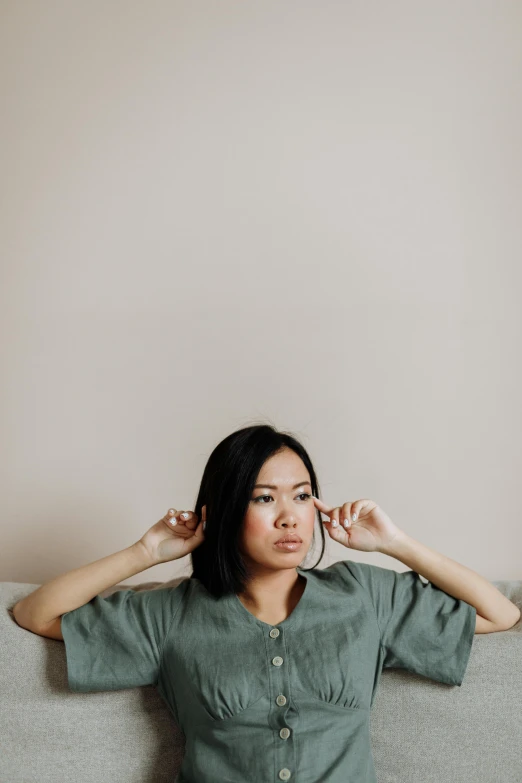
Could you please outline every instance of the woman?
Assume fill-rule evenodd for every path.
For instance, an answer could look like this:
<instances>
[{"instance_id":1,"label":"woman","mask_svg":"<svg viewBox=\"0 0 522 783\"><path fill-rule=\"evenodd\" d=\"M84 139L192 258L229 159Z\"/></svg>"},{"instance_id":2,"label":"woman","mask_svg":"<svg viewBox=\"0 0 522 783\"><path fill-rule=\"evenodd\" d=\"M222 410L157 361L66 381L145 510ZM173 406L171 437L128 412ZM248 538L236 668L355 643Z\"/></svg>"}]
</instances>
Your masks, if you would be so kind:
<instances>
[{"instance_id":1,"label":"woman","mask_svg":"<svg viewBox=\"0 0 522 783\"><path fill-rule=\"evenodd\" d=\"M371 499L352 501L336 507L321 502L317 479L310 457L296 438L269 425L254 425L232 433L214 449L205 468L194 511L172 509L131 547L68 573L39 588L14 608L16 621L39 634L65 640L69 686L78 692L120 689L154 684L186 736L185 756L176 783L297 781L301 783L376 782L370 742L369 716L383 668L398 667L449 685L462 685L474 634L508 629L519 620L520 611L485 578L408 537ZM402 572L344 559L324 569L301 567L314 539L317 519L322 540L321 559L325 549L324 525L330 537L349 548L389 554L412 569ZM153 565L178 559L190 553L194 572L177 585L148 591L120 590L103 599L98 593Z\"/></svg>"}]
</instances>

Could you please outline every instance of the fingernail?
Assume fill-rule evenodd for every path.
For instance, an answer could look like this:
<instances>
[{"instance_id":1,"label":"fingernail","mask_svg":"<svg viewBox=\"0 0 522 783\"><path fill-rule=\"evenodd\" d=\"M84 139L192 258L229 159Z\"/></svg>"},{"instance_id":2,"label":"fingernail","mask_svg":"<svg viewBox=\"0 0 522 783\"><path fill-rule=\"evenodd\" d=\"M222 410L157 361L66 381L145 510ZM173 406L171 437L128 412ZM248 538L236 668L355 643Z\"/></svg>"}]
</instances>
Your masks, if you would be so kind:
<instances>
[{"instance_id":1,"label":"fingernail","mask_svg":"<svg viewBox=\"0 0 522 783\"><path fill-rule=\"evenodd\" d=\"M335 518L332 522L332 526L335 527L339 526L338 525L337 519L336 521Z\"/></svg>"},{"instance_id":2,"label":"fingernail","mask_svg":"<svg viewBox=\"0 0 522 783\"><path fill-rule=\"evenodd\" d=\"M349 519L344 519L344 521L343 523L345 528L348 528L350 525L351 524Z\"/></svg>"},{"instance_id":3,"label":"fingernail","mask_svg":"<svg viewBox=\"0 0 522 783\"><path fill-rule=\"evenodd\" d=\"M181 516L183 519L187 519L189 516L189 514L185 512L184 511L181 515Z\"/></svg>"},{"instance_id":4,"label":"fingernail","mask_svg":"<svg viewBox=\"0 0 522 783\"><path fill-rule=\"evenodd\" d=\"M173 525L173 526L177 524L177 520L176 517L172 517L170 520L171 525Z\"/></svg>"},{"instance_id":5,"label":"fingernail","mask_svg":"<svg viewBox=\"0 0 522 783\"><path fill-rule=\"evenodd\" d=\"M203 521L203 530L207 529L206 528L206 521L207 520Z\"/></svg>"},{"instance_id":6,"label":"fingernail","mask_svg":"<svg viewBox=\"0 0 522 783\"><path fill-rule=\"evenodd\" d=\"M357 518L357 517L356 513L353 513L352 516L352 520L355 522Z\"/></svg>"}]
</instances>

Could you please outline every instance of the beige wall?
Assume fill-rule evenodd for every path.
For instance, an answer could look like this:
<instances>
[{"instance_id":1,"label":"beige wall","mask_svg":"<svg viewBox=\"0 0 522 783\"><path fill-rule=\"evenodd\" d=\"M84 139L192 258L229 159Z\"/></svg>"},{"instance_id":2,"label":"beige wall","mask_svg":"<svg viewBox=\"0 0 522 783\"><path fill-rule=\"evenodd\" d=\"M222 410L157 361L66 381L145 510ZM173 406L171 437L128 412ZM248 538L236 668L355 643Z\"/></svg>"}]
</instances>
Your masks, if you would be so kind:
<instances>
[{"instance_id":1,"label":"beige wall","mask_svg":"<svg viewBox=\"0 0 522 783\"><path fill-rule=\"evenodd\" d=\"M192 508L206 459L216 443L237 427L265 419L300 436L316 462L325 501L334 504L369 496L412 536L492 579L521 578L520 438L522 106L522 5L510 2L292 2L220 0L216 2L41 2L1 2L0 77L2 81L1 392L2 454L0 580L38 583L134 543L171 506ZM345 557L404 570L404 565L383 555L348 551L329 539L323 566ZM128 581L164 580L189 571L189 559L156 567Z\"/></svg>"}]
</instances>

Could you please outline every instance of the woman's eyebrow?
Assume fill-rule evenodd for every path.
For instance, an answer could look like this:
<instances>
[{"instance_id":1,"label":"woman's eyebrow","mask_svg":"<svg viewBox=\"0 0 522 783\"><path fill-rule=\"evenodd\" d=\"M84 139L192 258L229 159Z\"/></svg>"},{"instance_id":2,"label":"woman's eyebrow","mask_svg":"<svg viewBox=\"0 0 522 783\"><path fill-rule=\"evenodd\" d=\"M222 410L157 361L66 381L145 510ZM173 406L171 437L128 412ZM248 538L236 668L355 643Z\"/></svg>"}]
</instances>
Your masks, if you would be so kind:
<instances>
[{"instance_id":1,"label":"woman's eyebrow","mask_svg":"<svg viewBox=\"0 0 522 783\"><path fill-rule=\"evenodd\" d=\"M268 488L276 490L279 488L275 485L263 484L257 484L253 487L255 488ZM292 489L295 489L306 484L310 485L311 488L311 483L308 481L304 481L296 484Z\"/></svg>"}]
</instances>

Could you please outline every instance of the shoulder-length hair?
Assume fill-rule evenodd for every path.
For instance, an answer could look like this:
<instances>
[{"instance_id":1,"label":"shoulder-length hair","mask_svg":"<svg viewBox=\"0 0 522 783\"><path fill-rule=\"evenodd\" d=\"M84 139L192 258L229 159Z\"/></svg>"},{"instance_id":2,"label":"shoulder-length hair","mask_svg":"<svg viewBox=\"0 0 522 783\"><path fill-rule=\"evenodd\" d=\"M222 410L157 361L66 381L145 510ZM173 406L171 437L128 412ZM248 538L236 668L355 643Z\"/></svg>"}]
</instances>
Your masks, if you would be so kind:
<instances>
[{"instance_id":1,"label":"shoulder-length hair","mask_svg":"<svg viewBox=\"0 0 522 783\"><path fill-rule=\"evenodd\" d=\"M205 541L190 553L193 570L191 577L197 578L214 597L219 598L224 595L243 592L251 575L239 548L242 526L259 472L267 459L286 448L293 450L302 460L309 473L313 496L319 497L319 485L312 462L305 448L291 433L280 431L268 424L258 424L239 429L226 437L213 450L205 467L194 509L199 520L202 515L202 507L206 504L206 518ZM321 560L325 550L325 535L319 510L317 510L322 542L321 554L316 564ZM312 541L315 545L315 528ZM299 567L304 571L313 570Z\"/></svg>"}]
</instances>

